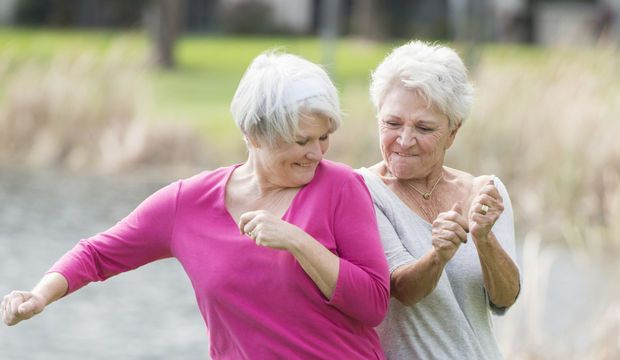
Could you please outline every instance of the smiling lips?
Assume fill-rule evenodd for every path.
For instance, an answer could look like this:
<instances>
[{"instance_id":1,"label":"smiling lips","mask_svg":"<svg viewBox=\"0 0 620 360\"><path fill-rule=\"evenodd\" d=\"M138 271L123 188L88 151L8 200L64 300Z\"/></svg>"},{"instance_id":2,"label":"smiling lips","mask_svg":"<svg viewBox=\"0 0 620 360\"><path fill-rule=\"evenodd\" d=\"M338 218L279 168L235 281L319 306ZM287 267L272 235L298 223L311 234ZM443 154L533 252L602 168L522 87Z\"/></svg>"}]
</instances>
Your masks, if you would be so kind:
<instances>
[{"instance_id":1,"label":"smiling lips","mask_svg":"<svg viewBox=\"0 0 620 360\"><path fill-rule=\"evenodd\" d=\"M313 166L317 163L315 162L311 162L307 163L294 163L294 165L301 167L308 168Z\"/></svg>"},{"instance_id":2,"label":"smiling lips","mask_svg":"<svg viewBox=\"0 0 620 360\"><path fill-rule=\"evenodd\" d=\"M397 152L395 152L393 153L399 156L406 157L410 157L419 156L416 154L409 154Z\"/></svg>"}]
</instances>

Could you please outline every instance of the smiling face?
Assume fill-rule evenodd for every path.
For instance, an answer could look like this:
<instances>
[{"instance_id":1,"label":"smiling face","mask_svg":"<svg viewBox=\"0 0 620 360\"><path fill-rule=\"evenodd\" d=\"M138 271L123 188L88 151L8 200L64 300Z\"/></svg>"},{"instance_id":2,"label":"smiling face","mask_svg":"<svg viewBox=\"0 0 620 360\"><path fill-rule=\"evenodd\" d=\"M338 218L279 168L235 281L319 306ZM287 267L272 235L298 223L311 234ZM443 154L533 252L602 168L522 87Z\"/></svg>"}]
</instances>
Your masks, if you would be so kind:
<instances>
[{"instance_id":1,"label":"smiling face","mask_svg":"<svg viewBox=\"0 0 620 360\"><path fill-rule=\"evenodd\" d=\"M251 147L255 160L255 168L258 173L274 185L285 187L300 187L310 182L314 176L315 170L329 148L329 140L330 124L328 118L320 115L300 115L299 130L295 135L295 142L290 144L280 139L272 148L263 143L256 147Z\"/></svg>"},{"instance_id":2,"label":"smiling face","mask_svg":"<svg viewBox=\"0 0 620 360\"><path fill-rule=\"evenodd\" d=\"M439 171L442 167L446 150L451 146L458 129L450 130L447 116L428 106L426 100L416 91L398 85L387 94L381 107L378 116L380 135L380 147L385 164L392 175L402 179L416 179L425 178L435 171Z\"/></svg>"}]
</instances>

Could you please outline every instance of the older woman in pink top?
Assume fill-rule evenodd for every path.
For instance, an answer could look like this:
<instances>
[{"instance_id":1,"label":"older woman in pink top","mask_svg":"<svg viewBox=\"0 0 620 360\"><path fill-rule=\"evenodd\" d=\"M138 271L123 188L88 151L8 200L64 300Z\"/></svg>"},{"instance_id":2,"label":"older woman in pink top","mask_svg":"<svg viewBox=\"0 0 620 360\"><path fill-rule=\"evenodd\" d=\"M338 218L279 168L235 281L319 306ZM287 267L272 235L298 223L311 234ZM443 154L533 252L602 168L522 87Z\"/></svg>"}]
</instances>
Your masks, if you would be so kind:
<instances>
[{"instance_id":1,"label":"older woman in pink top","mask_svg":"<svg viewBox=\"0 0 620 360\"><path fill-rule=\"evenodd\" d=\"M99 281L162 258L175 257L182 264L192 283L201 313L209 330L211 358L218 359L384 359L374 327L382 321L389 302L389 274L379 238L372 202L362 178L348 167L322 159L329 146L329 137L340 125L340 112L337 92L325 71L315 64L289 54L264 53L256 58L245 73L232 102L231 111L248 147L248 159L244 163L201 173L191 178L175 182L154 193L117 225L78 244L57 262L31 291L13 291L2 300L2 318L7 325L14 325L39 313L49 304L93 281Z\"/></svg>"}]
</instances>

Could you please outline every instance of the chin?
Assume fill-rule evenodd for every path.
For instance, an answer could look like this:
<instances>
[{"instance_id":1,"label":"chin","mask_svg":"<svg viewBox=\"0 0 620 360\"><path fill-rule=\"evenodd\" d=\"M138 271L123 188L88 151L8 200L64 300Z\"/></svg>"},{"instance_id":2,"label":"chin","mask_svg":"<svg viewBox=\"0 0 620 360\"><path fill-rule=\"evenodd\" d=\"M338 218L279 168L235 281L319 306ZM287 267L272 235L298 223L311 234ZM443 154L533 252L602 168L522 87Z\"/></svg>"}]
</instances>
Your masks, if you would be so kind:
<instances>
[{"instance_id":1,"label":"chin","mask_svg":"<svg viewBox=\"0 0 620 360\"><path fill-rule=\"evenodd\" d=\"M306 175L300 176L295 179L297 184L297 186L302 186L306 185L312 181L314 177L314 171L311 172L313 173Z\"/></svg>"},{"instance_id":2,"label":"chin","mask_svg":"<svg viewBox=\"0 0 620 360\"><path fill-rule=\"evenodd\" d=\"M407 179L413 177L414 173L411 165L407 165L400 163L402 164L390 164L388 165L388 169L392 175L400 179Z\"/></svg>"}]
</instances>

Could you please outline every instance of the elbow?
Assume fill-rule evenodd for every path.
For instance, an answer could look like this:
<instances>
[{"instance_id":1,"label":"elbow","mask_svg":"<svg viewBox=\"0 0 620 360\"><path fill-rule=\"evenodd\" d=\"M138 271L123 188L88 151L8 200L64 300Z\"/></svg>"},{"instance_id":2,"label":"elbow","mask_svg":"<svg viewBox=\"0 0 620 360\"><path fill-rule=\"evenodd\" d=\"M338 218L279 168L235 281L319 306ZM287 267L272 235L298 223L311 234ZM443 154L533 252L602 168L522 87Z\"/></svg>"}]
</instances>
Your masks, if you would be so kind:
<instances>
[{"instance_id":1,"label":"elbow","mask_svg":"<svg viewBox=\"0 0 620 360\"><path fill-rule=\"evenodd\" d=\"M492 299L490 300L494 307L504 312L513 305L514 305L521 291L521 286L518 282L513 288L513 290L506 294L501 294L504 296L498 296L497 299Z\"/></svg>"},{"instance_id":2,"label":"elbow","mask_svg":"<svg viewBox=\"0 0 620 360\"><path fill-rule=\"evenodd\" d=\"M388 287L380 286L377 292L375 304L373 311L368 311L365 315L363 321L366 325L371 327L375 327L381 324L385 317L387 313L389 306L390 296L390 292Z\"/></svg>"},{"instance_id":3,"label":"elbow","mask_svg":"<svg viewBox=\"0 0 620 360\"><path fill-rule=\"evenodd\" d=\"M392 296L395 298L404 305L407 306L412 306L414 305L422 299L422 297L403 293L404 292L393 291Z\"/></svg>"},{"instance_id":4,"label":"elbow","mask_svg":"<svg viewBox=\"0 0 620 360\"><path fill-rule=\"evenodd\" d=\"M392 276L391 280L390 285L391 296L395 298L405 306L412 306L414 305L428 295L428 293L423 293L419 291L415 291L405 280L397 276Z\"/></svg>"}]
</instances>

